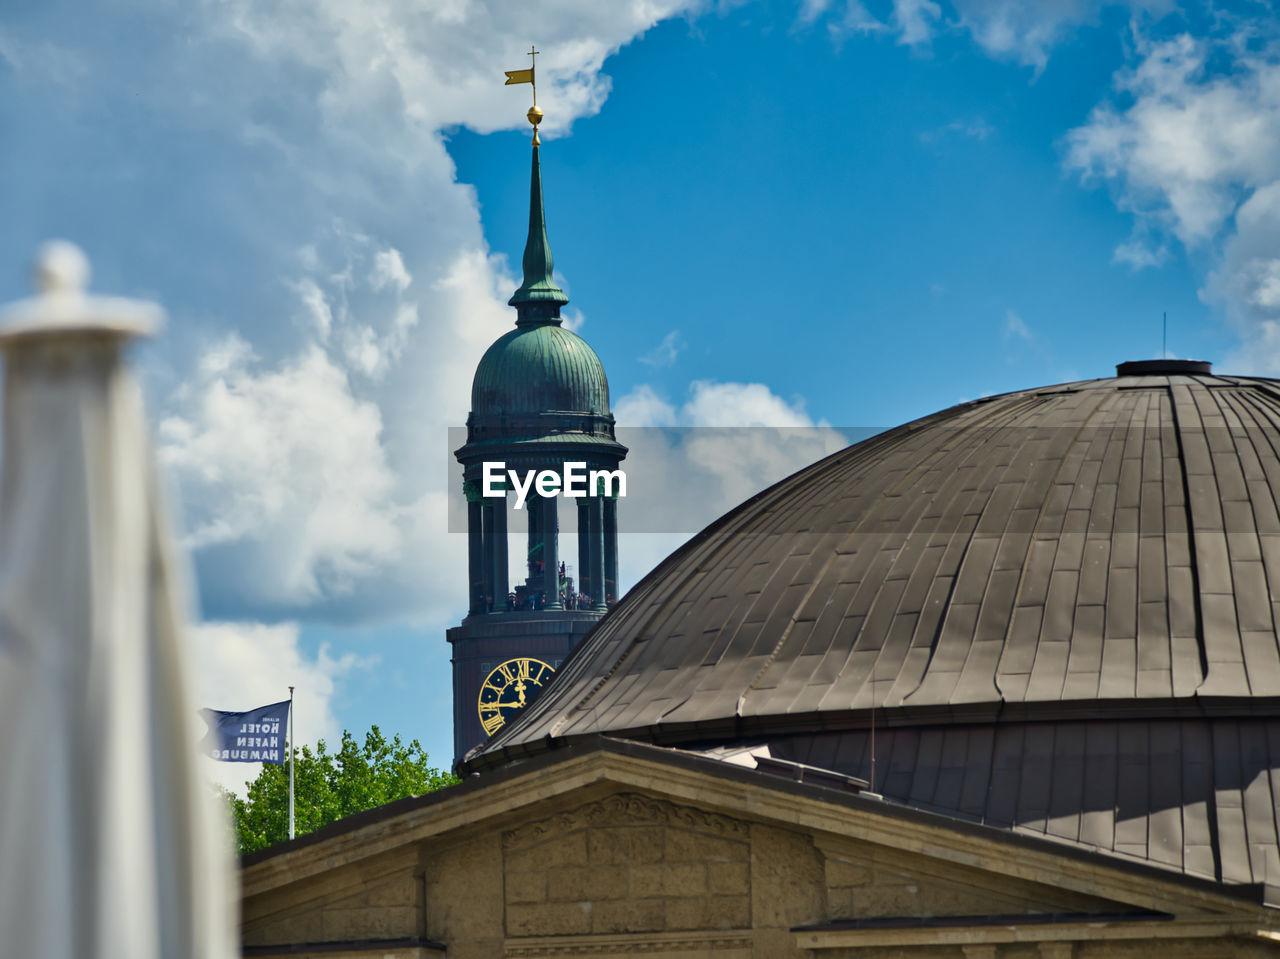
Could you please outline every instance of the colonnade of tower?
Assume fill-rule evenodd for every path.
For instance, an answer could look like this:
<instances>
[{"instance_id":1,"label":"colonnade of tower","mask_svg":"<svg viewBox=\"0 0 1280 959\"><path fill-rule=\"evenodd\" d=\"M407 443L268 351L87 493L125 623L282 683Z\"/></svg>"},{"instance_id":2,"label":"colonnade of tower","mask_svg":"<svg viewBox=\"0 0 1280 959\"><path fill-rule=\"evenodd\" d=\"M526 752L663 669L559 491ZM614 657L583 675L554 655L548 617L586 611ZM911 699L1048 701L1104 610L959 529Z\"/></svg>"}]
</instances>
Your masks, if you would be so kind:
<instances>
[{"instance_id":1,"label":"colonnade of tower","mask_svg":"<svg viewBox=\"0 0 1280 959\"><path fill-rule=\"evenodd\" d=\"M605 612L617 598L618 556L617 498L613 495L588 495L577 499L577 579L568 575L568 566L560 542L559 497L530 494L523 507L527 512L527 528L524 584L510 583L510 525L511 495L483 497L480 485L469 480L463 484L468 503L468 549L469 615L527 610L581 609Z\"/></svg>"}]
</instances>

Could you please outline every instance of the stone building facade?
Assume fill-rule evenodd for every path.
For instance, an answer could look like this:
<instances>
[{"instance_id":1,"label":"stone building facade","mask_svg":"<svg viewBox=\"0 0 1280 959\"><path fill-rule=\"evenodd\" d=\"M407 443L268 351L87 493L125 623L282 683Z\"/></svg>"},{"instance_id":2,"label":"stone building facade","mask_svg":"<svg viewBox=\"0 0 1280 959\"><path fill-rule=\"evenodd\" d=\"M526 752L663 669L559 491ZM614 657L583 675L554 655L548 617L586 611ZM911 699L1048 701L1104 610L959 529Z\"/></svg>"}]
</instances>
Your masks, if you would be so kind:
<instances>
[{"instance_id":1,"label":"stone building facade","mask_svg":"<svg viewBox=\"0 0 1280 959\"><path fill-rule=\"evenodd\" d=\"M1097 853L1084 853L1048 839L974 826L886 801L850 784L804 781L805 769L762 772L686 752L603 740L578 745L435 794L351 818L280 849L249 857L243 871L246 956L340 956L364 959L653 956L665 959L817 959L1082 959L1160 956L1204 959L1280 955L1280 928L1273 887L1234 888Z\"/></svg>"}]
</instances>

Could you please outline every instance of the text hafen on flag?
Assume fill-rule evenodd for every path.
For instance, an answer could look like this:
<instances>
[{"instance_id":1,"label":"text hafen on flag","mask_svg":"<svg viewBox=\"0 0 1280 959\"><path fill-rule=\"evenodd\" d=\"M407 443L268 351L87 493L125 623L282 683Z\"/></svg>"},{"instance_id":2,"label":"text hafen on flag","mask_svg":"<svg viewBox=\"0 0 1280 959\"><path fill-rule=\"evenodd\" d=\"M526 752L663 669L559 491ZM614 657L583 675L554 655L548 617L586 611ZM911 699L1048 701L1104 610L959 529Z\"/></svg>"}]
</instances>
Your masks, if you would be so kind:
<instances>
[{"instance_id":1,"label":"text hafen on flag","mask_svg":"<svg viewBox=\"0 0 1280 959\"><path fill-rule=\"evenodd\" d=\"M209 731L201 744L202 752L213 759L230 762L262 762L283 765L287 760L286 738L290 700L280 702L243 712L202 709L201 715L209 725Z\"/></svg>"}]
</instances>

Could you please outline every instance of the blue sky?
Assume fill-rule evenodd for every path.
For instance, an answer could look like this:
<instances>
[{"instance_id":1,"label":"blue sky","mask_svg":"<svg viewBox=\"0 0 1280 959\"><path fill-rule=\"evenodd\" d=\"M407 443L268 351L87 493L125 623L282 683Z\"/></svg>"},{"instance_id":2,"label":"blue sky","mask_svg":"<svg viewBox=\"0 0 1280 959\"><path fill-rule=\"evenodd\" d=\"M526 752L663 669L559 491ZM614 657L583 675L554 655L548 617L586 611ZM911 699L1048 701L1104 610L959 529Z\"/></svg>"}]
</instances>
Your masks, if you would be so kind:
<instances>
[{"instance_id":1,"label":"blue sky","mask_svg":"<svg viewBox=\"0 0 1280 959\"><path fill-rule=\"evenodd\" d=\"M498 3L475 0L115 1L98 5L17 0L0 12L0 299L25 296L24 265L40 240L65 236L86 248L98 291L158 299L171 316L167 333L136 353L197 582L203 623L192 631L207 706L242 709L283 697L289 681L299 685L301 739L380 726L421 740L443 765L450 755L447 628L464 613L463 537L445 532L449 428L465 420L471 372L484 348L514 321L507 306L527 226L528 88L501 84L538 44L548 228L571 319L604 360L620 421L631 424L788 426L812 431L806 445L751 451L745 474L725 483L725 463L671 462L660 448L632 466L677 491L716 480L696 506L707 518L833 446L831 427L889 426L983 394L1111 374L1116 362L1159 355L1163 311L1172 355L1211 359L1219 370L1275 375L1280 355L1280 36L1267 3L960 0ZM629 535L622 543L624 577L631 583L680 539Z\"/></svg>"}]
</instances>

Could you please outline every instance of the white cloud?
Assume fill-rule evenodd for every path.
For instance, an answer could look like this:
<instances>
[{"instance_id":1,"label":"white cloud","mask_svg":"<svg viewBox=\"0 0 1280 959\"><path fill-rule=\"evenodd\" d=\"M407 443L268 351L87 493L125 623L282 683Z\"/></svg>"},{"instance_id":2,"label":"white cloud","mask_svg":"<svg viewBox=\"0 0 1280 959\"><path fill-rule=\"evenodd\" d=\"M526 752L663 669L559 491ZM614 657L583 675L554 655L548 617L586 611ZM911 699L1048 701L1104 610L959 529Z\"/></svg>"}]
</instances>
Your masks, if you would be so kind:
<instances>
[{"instance_id":1,"label":"white cloud","mask_svg":"<svg viewBox=\"0 0 1280 959\"><path fill-rule=\"evenodd\" d=\"M1191 250L1207 253L1212 266L1200 294L1206 302L1221 307L1245 340L1238 368L1280 372L1275 327L1280 321L1280 275L1274 262L1280 235L1280 45L1262 35L1256 24L1235 24L1232 32L1211 40L1184 35L1154 43L1139 39L1139 63L1116 77L1117 98L1095 108L1086 124L1068 134L1067 167L1109 183L1121 208L1134 214L1134 235L1115 249L1114 260L1137 268L1159 265L1168 253L1163 237L1174 237Z\"/></svg>"},{"instance_id":2,"label":"white cloud","mask_svg":"<svg viewBox=\"0 0 1280 959\"><path fill-rule=\"evenodd\" d=\"M924 45L932 40L936 24L942 19L942 8L933 0L894 0L887 21L882 21L869 11L863 0L845 0L842 12L837 16L830 0L815 2L804 1L798 19L798 26L807 26L828 15L828 31L838 46L850 34L865 34L896 33L900 43L911 45Z\"/></svg>"},{"instance_id":3,"label":"white cloud","mask_svg":"<svg viewBox=\"0 0 1280 959\"><path fill-rule=\"evenodd\" d=\"M1207 72L1207 62L1213 50L1209 42L1184 35L1147 46L1141 64L1116 78L1127 105L1103 104L1094 110L1087 124L1068 134L1068 167L1115 182L1122 207L1163 222L1187 245L1201 245L1213 239L1227 224L1244 192L1272 182L1280 173L1280 65L1246 53L1236 58L1233 70Z\"/></svg>"},{"instance_id":4,"label":"white cloud","mask_svg":"<svg viewBox=\"0 0 1280 959\"><path fill-rule=\"evenodd\" d=\"M810 25L826 12L831 4L831 0L802 0L797 18L798 25L803 26Z\"/></svg>"},{"instance_id":5,"label":"white cloud","mask_svg":"<svg viewBox=\"0 0 1280 959\"><path fill-rule=\"evenodd\" d=\"M0 60L21 76L34 76L52 81L66 91L75 89L86 77L88 70L85 60L72 49L45 41L25 42L18 39L11 31L0 29Z\"/></svg>"},{"instance_id":6,"label":"white cloud","mask_svg":"<svg viewBox=\"0 0 1280 959\"><path fill-rule=\"evenodd\" d=\"M375 256L373 273L371 279L373 289L379 291L389 285L393 285L397 291L403 293L412 282L412 277L406 269L400 251L394 248L378 251Z\"/></svg>"},{"instance_id":7,"label":"white cloud","mask_svg":"<svg viewBox=\"0 0 1280 959\"><path fill-rule=\"evenodd\" d=\"M544 52L538 60L539 104L547 113L542 129L552 134L567 128L575 118L596 113L609 92L609 79L600 72L606 57L662 20L699 5L689 0L640 0L603 4L585 0L550 5L508 4L495 0L474 0L417 7L394 0L287 0L268 6L248 0L225 0L209 7L225 34L245 42L263 62L293 62L321 77L320 108L346 131L390 122L399 134L395 143L376 142L378 150L402 145L406 126L428 136L445 127L464 124L483 132L513 126L512 93L493 81L500 71L528 64L528 37L537 36ZM409 166L416 162L410 153L400 154Z\"/></svg>"},{"instance_id":8,"label":"white cloud","mask_svg":"<svg viewBox=\"0 0 1280 959\"><path fill-rule=\"evenodd\" d=\"M1113 251L1112 262L1129 266L1134 271L1162 266L1169 257L1168 245L1157 237L1148 222L1140 220L1136 223L1129 239L1117 245Z\"/></svg>"},{"instance_id":9,"label":"white cloud","mask_svg":"<svg viewBox=\"0 0 1280 959\"><path fill-rule=\"evenodd\" d=\"M1097 24L1105 7L1126 7L1135 20L1156 19L1176 9L1175 0L1040 0L952 0L946 8L934 0L894 0L886 22L876 18L861 0L847 0L842 15L836 16L829 0L804 0L797 23L804 27L825 16L829 16L828 28L837 41L850 33L893 32L901 44L920 47L929 44L943 30L966 30L987 55L1033 68L1037 76L1046 67L1051 49L1080 28Z\"/></svg>"},{"instance_id":10,"label":"white cloud","mask_svg":"<svg viewBox=\"0 0 1280 959\"><path fill-rule=\"evenodd\" d=\"M678 330L672 330L666 334L661 342L652 350L639 358L641 363L657 368L668 367L674 364L679 354L684 348L685 344Z\"/></svg>"},{"instance_id":11,"label":"white cloud","mask_svg":"<svg viewBox=\"0 0 1280 959\"><path fill-rule=\"evenodd\" d=\"M814 423L805 412L803 400L798 397L789 402L777 396L764 384L720 383L700 379L690 386L691 395L683 409L683 419L694 426L775 427L812 427Z\"/></svg>"},{"instance_id":12,"label":"white cloud","mask_svg":"<svg viewBox=\"0 0 1280 959\"><path fill-rule=\"evenodd\" d=\"M1210 273L1201 297L1226 308L1242 334L1244 343L1240 354L1234 358L1233 369L1276 375L1280 372L1280 179L1256 190L1240 207L1235 218L1236 232L1225 244L1217 267Z\"/></svg>"},{"instance_id":13,"label":"white cloud","mask_svg":"<svg viewBox=\"0 0 1280 959\"><path fill-rule=\"evenodd\" d=\"M513 323L504 300L516 283L498 259L476 249L459 251L422 295L436 317L465 317L466 321L432 328L427 336L409 336L419 324L417 301L392 299L395 310L381 334L352 317L376 312L360 307L362 271L326 267L326 253L315 254L314 272L335 303L332 345L314 339L273 362L261 357L240 337L227 334L205 347L198 367L169 399L159 429L159 457L182 491L189 545L195 547L204 598L216 616L322 615L347 621L444 620L457 616L460 592L455 573L465 561L465 537L448 534L446 492L458 479L444 428L465 420L473 371L484 349Z\"/></svg>"},{"instance_id":14,"label":"white cloud","mask_svg":"<svg viewBox=\"0 0 1280 959\"><path fill-rule=\"evenodd\" d=\"M839 46L850 33L883 33L892 28L876 18L861 0L846 0L845 11L838 18L834 17L827 23L827 31ZM827 9L814 13L814 19L818 19Z\"/></svg>"},{"instance_id":15,"label":"white cloud","mask_svg":"<svg viewBox=\"0 0 1280 959\"><path fill-rule=\"evenodd\" d=\"M310 242L299 251L298 259L308 274L291 285L302 301L303 311L320 345L326 345L336 329L341 355L351 370L371 379L380 379L399 358L420 317L418 303L404 295L413 281L399 250L391 246L370 254L372 239L338 221L327 231L325 256Z\"/></svg>"},{"instance_id":16,"label":"white cloud","mask_svg":"<svg viewBox=\"0 0 1280 959\"><path fill-rule=\"evenodd\" d=\"M1018 313L1012 309L1007 309L1003 326L1003 337L1006 341L1015 340L1030 342L1034 339L1032 332Z\"/></svg>"},{"instance_id":17,"label":"white cloud","mask_svg":"<svg viewBox=\"0 0 1280 959\"><path fill-rule=\"evenodd\" d=\"M620 538L620 559L624 581L632 584L657 562L727 510L798 469L847 445L844 435L806 415L802 399L786 401L763 384L703 381L691 383L686 401L677 408L644 384L615 403L619 440L631 449L626 462L629 495L619 506L619 524L624 531Z\"/></svg>"},{"instance_id":18,"label":"white cloud","mask_svg":"<svg viewBox=\"0 0 1280 959\"><path fill-rule=\"evenodd\" d=\"M166 400L159 430L159 457L182 492L189 546L195 548L205 602L219 616L325 615L368 621L454 617L460 598L455 572L465 552L465 538L447 535L445 493L457 470L444 441L445 427L462 422L469 407L471 374L484 349L514 322L505 300L516 283L499 258L465 247L437 266L429 287L409 296L418 285L402 259L377 254L369 236L344 228L331 230L297 255L308 275L291 285L308 316L326 316L329 324L303 323L304 338L295 350L268 360L236 334L222 335L204 347L197 367ZM423 336L421 302L436 322Z\"/></svg>"},{"instance_id":19,"label":"white cloud","mask_svg":"<svg viewBox=\"0 0 1280 959\"><path fill-rule=\"evenodd\" d=\"M1068 0L1064 2L1028 4L1007 0L972 0L960 4L961 22L970 29L975 39L989 54L1012 58L1042 70L1047 58L1046 50L1067 24L1087 19L1087 8L1097 8L1100 4Z\"/></svg>"},{"instance_id":20,"label":"white cloud","mask_svg":"<svg viewBox=\"0 0 1280 959\"><path fill-rule=\"evenodd\" d=\"M1031 4L1024 0L953 0L961 26L969 30L978 44L991 56L1011 60L1034 68L1038 74L1047 64L1050 49L1080 27L1096 24L1105 5L1129 7L1132 17L1147 14L1157 17L1175 9L1174 0L1130 0L1124 3L1109 3L1104 0L1039 0Z\"/></svg>"},{"instance_id":21,"label":"white cloud","mask_svg":"<svg viewBox=\"0 0 1280 959\"><path fill-rule=\"evenodd\" d=\"M304 313L314 334L322 343L327 341L333 328L333 312L324 294L314 280L309 277L305 277L296 283L294 287L304 308Z\"/></svg>"},{"instance_id":22,"label":"white cloud","mask_svg":"<svg viewBox=\"0 0 1280 959\"><path fill-rule=\"evenodd\" d=\"M906 45L921 45L929 43L933 38L935 25L942 20L942 10L938 3L928 0L894 0L892 18L899 35L899 42Z\"/></svg>"},{"instance_id":23,"label":"white cloud","mask_svg":"<svg viewBox=\"0 0 1280 959\"><path fill-rule=\"evenodd\" d=\"M232 333L206 351L192 379L173 396L169 414L160 422L158 457L181 486L186 507L187 545L198 550L219 546L228 551L224 572L246 596L265 601L304 603L331 591L350 590L353 580L394 556L399 547L392 479L381 443L382 423L377 406L353 397L347 375L316 345L276 366L264 366L246 342Z\"/></svg>"},{"instance_id":24,"label":"white cloud","mask_svg":"<svg viewBox=\"0 0 1280 959\"><path fill-rule=\"evenodd\" d=\"M373 377L386 368L387 361L377 344L374 331L370 326L361 324L348 329L345 333L343 341L343 351L350 367L366 376Z\"/></svg>"},{"instance_id":25,"label":"white cloud","mask_svg":"<svg viewBox=\"0 0 1280 959\"><path fill-rule=\"evenodd\" d=\"M188 628L196 682L196 692L200 708L243 711L287 699L289 685L295 686L295 741L313 746L320 739L335 743L341 731L333 709L333 698L338 682L353 669L371 666L374 662L347 655L334 660L323 646L314 657L308 657L300 647L298 624L290 622L269 625L252 622L208 622ZM257 777L261 763L227 763L206 759L203 764L208 779L243 794L243 783Z\"/></svg>"},{"instance_id":26,"label":"white cloud","mask_svg":"<svg viewBox=\"0 0 1280 959\"><path fill-rule=\"evenodd\" d=\"M805 411L803 398L795 397L789 402L778 396L765 384L696 380L688 386L688 398L679 409L662 399L651 386L643 383L614 403L615 417L620 425L631 427L671 426L694 427L758 427L799 428L826 427L824 422L815 423Z\"/></svg>"},{"instance_id":27,"label":"white cloud","mask_svg":"<svg viewBox=\"0 0 1280 959\"><path fill-rule=\"evenodd\" d=\"M994 132L994 128L981 116L955 120L934 129L923 131L920 135L921 141L925 143L934 143L950 136L957 136L984 141Z\"/></svg>"},{"instance_id":28,"label":"white cloud","mask_svg":"<svg viewBox=\"0 0 1280 959\"><path fill-rule=\"evenodd\" d=\"M637 427L672 426L676 425L676 408L660 398L654 389L643 383L613 403L613 411L617 422L620 426Z\"/></svg>"}]
</instances>

